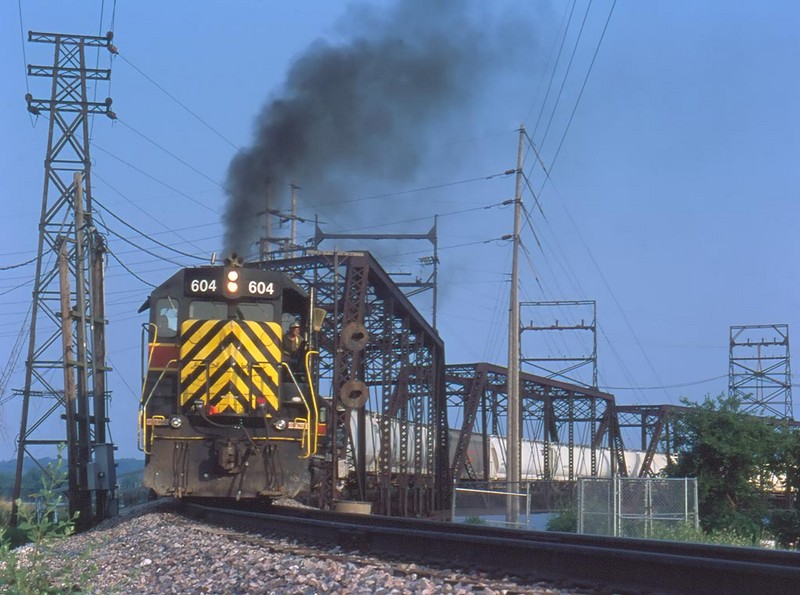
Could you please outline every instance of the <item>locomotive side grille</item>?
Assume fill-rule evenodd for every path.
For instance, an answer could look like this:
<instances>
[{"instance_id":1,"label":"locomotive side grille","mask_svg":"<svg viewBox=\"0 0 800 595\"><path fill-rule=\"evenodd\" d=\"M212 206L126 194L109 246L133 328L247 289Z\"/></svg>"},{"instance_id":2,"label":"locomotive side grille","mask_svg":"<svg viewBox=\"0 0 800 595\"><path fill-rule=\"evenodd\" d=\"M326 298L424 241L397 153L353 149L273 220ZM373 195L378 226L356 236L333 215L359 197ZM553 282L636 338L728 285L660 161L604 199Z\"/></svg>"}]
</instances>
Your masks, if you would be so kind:
<instances>
[{"instance_id":1,"label":"locomotive side grille","mask_svg":"<svg viewBox=\"0 0 800 595\"><path fill-rule=\"evenodd\" d=\"M278 323L254 321L187 320L181 326L180 363L180 405L183 410L189 410L195 402L200 400L215 413L249 414L255 410L258 397L262 397L277 411L279 403L279 373L281 357L281 328Z\"/></svg>"}]
</instances>

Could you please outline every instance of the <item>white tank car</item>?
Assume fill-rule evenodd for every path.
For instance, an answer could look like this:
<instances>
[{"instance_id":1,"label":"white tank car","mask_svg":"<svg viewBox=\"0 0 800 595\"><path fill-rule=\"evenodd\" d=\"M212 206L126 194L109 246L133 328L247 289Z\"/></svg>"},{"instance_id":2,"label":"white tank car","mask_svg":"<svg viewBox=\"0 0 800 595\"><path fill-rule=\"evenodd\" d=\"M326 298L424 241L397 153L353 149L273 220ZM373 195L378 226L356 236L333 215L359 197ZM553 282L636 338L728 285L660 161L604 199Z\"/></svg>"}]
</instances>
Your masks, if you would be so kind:
<instances>
[{"instance_id":1,"label":"white tank car","mask_svg":"<svg viewBox=\"0 0 800 595\"><path fill-rule=\"evenodd\" d=\"M568 480L570 476L569 469L569 448L565 445L551 443L548 447L541 441L523 440L521 447L521 475L523 480L544 479L544 449L549 447L550 465L553 480ZM392 442L392 472L399 472L404 466L406 470L416 470L414 445L419 431L421 448L419 459L422 463L421 471L427 474L428 427L409 424L407 429L408 435L405 464L401 462L400 436L401 422L394 418L391 422ZM380 453L380 429L377 414L368 412L366 418L366 468L368 473L377 473ZM489 480L502 480L506 478L506 442L504 436L490 435L489 440ZM591 476L591 450L590 446L576 445L573 451L573 478ZM481 435L472 435L467 450L467 459L476 477L484 477L482 439ZM625 460L629 477L637 477L646 454L643 450L625 450ZM609 448L598 448L596 452L596 477L611 477L611 457ZM662 453L656 453L651 464L651 472L658 473L667 465L667 456ZM459 431L450 429L450 462L454 460ZM351 431L357 436L358 423L357 416L353 415L351 419Z\"/></svg>"}]
</instances>

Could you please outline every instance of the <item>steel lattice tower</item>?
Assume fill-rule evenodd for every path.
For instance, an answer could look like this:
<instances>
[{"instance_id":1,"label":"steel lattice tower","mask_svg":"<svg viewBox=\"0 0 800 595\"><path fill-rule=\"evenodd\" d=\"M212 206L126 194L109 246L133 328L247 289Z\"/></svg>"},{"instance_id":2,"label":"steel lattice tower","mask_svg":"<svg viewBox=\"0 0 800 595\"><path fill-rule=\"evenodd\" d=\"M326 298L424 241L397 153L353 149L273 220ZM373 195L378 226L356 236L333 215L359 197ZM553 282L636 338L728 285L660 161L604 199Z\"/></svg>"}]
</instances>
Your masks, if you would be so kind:
<instances>
[{"instance_id":1,"label":"steel lattice tower","mask_svg":"<svg viewBox=\"0 0 800 595\"><path fill-rule=\"evenodd\" d=\"M788 324L730 326L729 395L740 398L743 411L751 414L784 419L793 419Z\"/></svg>"},{"instance_id":2,"label":"steel lattice tower","mask_svg":"<svg viewBox=\"0 0 800 595\"><path fill-rule=\"evenodd\" d=\"M554 379L596 388L598 384L597 355L597 309L595 300L565 301L544 301L522 302L520 306L521 314L530 316L530 323L521 325L521 335L528 331L537 331L541 339L545 336L552 340L554 334L563 336L570 335L571 341L557 347L562 351L560 355L555 354L523 357L521 361L531 367L535 373ZM590 383L575 373L590 366L591 376ZM578 340L576 331L584 334L591 333L591 345ZM569 321L565 324L554 317L559 314ZM544 351L543 347L538 347L537 351Z\"/></svg>"},{"instance_id":3,"label":"steel lattice tower","mask_svg":"<svg viewBox=\"0 0 800 595\"><path fill-rule=\"evenodd\" d=\"M14 503L20 497L24 458L29 455L41 468L37 453L60 444L67 446L70 513L79 512L78 528L87 528L94 520L108 516L114 482L113 445L108 443L106 406L103 285L104 241L92 224L91 165L89 151L89 124L91 115L104 114L113 119L110 99L100 102L88 101L87 82L110 80L110 69L86 68L86 52L91 48L107 48L113 53L111 32L104 37L30 32L28 41L54 44L53 66L28 65L28 75L52 78L50 99L36 99L27 94L28 110L36 116L49 111L49 125L37 260L24 388L17 392L22 398L21 426L18 440ZM53 436L52 424L45 426L47 419L60 412L66 421L64 437ZM32 419L31 398L39 398L46 404L40 418Z\"/></svg>"}]
</instances>

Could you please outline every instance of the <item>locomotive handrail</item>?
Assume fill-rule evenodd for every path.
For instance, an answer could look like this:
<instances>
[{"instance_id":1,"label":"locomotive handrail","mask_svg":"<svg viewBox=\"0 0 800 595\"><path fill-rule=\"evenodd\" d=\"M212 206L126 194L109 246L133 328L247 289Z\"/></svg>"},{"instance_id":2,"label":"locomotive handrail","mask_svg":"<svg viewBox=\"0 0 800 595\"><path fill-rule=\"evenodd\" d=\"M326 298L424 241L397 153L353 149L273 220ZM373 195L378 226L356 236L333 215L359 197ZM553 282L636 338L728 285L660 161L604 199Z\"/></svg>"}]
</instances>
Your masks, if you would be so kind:
<instances>
[{"instance_id":1,"label":"locomotive handrail","mask_svg":"<svg viewBox=\"0 0 800 595\"><path fill-rule=\"evenodd\" d=\"M306 444L306 454L303 458L310 458L310 456L316 452L316 450L312 454L311 449L311 425L312 427L311 418L311 410L304 394L300 388L295 376L287 362L283 361L282 360L281 365L286 368L293 383L297 389L298 393L301 397L303 403L306 409L307 414L306 419L306 431L308 432L308 436Z\"/></svg>"},{"instance_id":2,"label":"locomotive handrail","mask_svg":"<svg viewBox=\"0 0 800 595\"><path fill-rule=\"evenodd\" d=\"M145 388L146 384L147 374L150 368L152 361L154 349L153 346L157 342L158 336L158 328L156 324L152 323L147 323L142 325L142 348L144 347L145 341L144 332L146 327L153 327L154 330L153 341L148 343L148 351L147 366L146 370L142 370L142 383L141 394L144 395Z\"/></svg>"},{"instance_id":3,"label":"locomotive handrail","mask_svg":"<svg viewBox=\"0 0 800 595\"><path fill-rule=\"evenodd\" d=\"M310 350L306 352L305 360L306 374L312 403L314 408L313 451L308 455L316 454L318 448L319 428L319 409L317 403L317 398L314 389L314 383L312 382L311 365L310 367L312 355L319 355L319 352L314 350Z\"/></svg>"},{"instance_id":4,"label":"locomotive handrail","mask_svg":"<svg viewBox=\"0 0 800 595\"><path fill-rule=\"evenodd\" d=\"M146 408L158 385L163 378L165 374L173 363L177 363L178 359L169 360L151 389L150 393L147 397L141 404L139 410L140 434L138 442L141 441L141 444L137 444L137 447L147 455L152 454L147 449L146 415ZM151 440L152 438L152 431L151 433Z\"/></svg>"},{"instance_id":5,"label":"locomotive handrail","mask_svg":"<svg viewBox=\"0 0 800 595\"><path fill-rule=\"evenodd\" d=\"M140 405L138 413L137 436L137 449L146 453L145 448L146 436L144 412L144 395L148 373L152 362L153 352L152 343L148 342L148 354L146 368L141 369L141 376L142 380ZM156 342L158 330L157 325L150 323L142 324L141 343L140 364L144 364L144 355L143 351L146 343L145 330L149 327L153 327L154 331L154 343Z\"/></svg>"}]
</instances>

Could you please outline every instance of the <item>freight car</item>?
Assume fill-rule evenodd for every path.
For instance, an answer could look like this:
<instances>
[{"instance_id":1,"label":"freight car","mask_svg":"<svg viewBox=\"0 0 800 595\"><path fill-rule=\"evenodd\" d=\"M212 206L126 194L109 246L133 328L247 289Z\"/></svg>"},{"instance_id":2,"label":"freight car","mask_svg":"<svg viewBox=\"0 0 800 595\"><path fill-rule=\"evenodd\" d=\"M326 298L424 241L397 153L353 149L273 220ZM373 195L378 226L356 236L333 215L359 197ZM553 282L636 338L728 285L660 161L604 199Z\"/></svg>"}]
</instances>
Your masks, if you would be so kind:
<instances>
[{"instance_id":1,"label":"freight car","mask_svg":"<svg viewBox=\"0 0 800 595\"><path fill-rule=\"evenodd\" d=\"M566 481L581 477L612 477L611 451L607 448L595 448L595 475L591 469L592 447L584 445L575 445L572 449L573 457L569 456L570 446L557 443L546 443L536 440L523 439L520 444L521 481L549 480ZM486 478L491 481L505 481L507 474L506 438L502 436L492 435L487 436L487 455L488 469L484 468L483 435L476 433L470 437L466 454L473 472L477 478ZM379 467L381 449L380 418L369 412L365 417L365 462L367 473L377 475ZM392 471L396 472L404 468L413 468L415 455L413 448L406 449L404 461L400 449L396 447L400 442L400 420L393 419L390 423L392 446L389 453ZM645 451L625 450L624 454L627 476L638 477L646 455ZM419 443L424 451L430 429L426 426L411 425L405 429L408 445ZM657 474L667 466L667 454L656 453L650 464L650 472ZM454 460L459 434L458 430L450 430L450 464ZM358 435L358 420L354 415L351 419L351 434ZM544 453L549 455L549 474L545 473ZM419 460L428 461L425 452ZM422 439L416 440L417 433L422 434ZM428 472L423 462L422 473ZM460 479L467 479L466 472Z\"/></svg>"},{"instance_id":2,"label":"freight car","mask_svg":"<svg viewBox=\"0 0 800 595\"><path fill-rule=\"evenodd\" d=\"M321 448L325 436L326 407L316 392L314 336L325 312L313 307L313 299L285 273L243 266L235 256L221 265L182 269L152 291L139 312L149 311L149 321L142 326L143 389L139 413L139 448L145 452L144 485L158 496L251 499L293 496L310 483L310 461ZM284 353L283 341L293 323L300 323L303 342L293 354Z\"/></svg>"}]
</instances>

